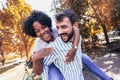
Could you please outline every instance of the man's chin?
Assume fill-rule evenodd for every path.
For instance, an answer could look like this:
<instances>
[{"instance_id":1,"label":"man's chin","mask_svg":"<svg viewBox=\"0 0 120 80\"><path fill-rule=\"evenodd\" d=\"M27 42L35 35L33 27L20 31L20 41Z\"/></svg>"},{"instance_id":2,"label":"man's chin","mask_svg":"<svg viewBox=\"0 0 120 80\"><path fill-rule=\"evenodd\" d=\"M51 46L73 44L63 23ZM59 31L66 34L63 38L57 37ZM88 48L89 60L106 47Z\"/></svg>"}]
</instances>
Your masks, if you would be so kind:
<instances>
[{"instance_id":1,"label":"man's chin","mask_svg":"<svg viewBox=\"0 0 120 80\"><path fill-rule=\"evenodd\" d=\"M65 42L68 42L68 39L63 39L63 38L61 39Z\"/></svg>"}]
</instances>

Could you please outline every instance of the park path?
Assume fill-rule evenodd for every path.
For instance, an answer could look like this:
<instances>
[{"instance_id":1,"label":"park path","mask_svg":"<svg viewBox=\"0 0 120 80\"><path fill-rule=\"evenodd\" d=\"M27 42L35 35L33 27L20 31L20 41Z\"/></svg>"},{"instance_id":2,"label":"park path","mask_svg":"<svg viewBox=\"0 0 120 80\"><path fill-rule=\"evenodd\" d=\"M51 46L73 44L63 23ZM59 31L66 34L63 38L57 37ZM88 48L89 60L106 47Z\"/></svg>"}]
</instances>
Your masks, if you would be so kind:
<instances>
[{"instance_id":1,"label":"park path","mask_svg":"<svg viewBox=\"0 0 120 80\"><path fill-rule=\"evenodd\" d=\"M96 63L104 72L115 80L120 80L120 53L116 54L111 54L111 57L110 54L104 55L106 56L100 57L100 58L96 60ZM101 80L98 78L86 69L84 70L83 71L85 79L86 80Z\"/></svg>"},{"instance_id":2,"label":"park path","mask_svg":"<svg viewBox=\"0 0 120 80\"><path fill-rule=\"evenodd\" d=\"M98 66L107 74L115 80L120 80L120 54L112 54L111 56L108 54L104 56L97 59L95 60L97 61L95 61ZM22 63L9 70L1 74L0 75L0 80L20 80L21 78L24 74L24 64ZM94 75L86 69L84 69L83 72L85 80L101 80L99 78Z\"/></svg>"},{"instance_id":3,"label":"park path","mask_svg":"<svg viewBox=\"0 0 120 80\"><path fill-rule=\"evenodd\" d=\"M0 80L20 80L21 77L24 73L24 64L18 64L20 65L13 67L15 68L9 69L10 70L3 72L5 73L0 74Z\"/></svg>"}]
</instances>

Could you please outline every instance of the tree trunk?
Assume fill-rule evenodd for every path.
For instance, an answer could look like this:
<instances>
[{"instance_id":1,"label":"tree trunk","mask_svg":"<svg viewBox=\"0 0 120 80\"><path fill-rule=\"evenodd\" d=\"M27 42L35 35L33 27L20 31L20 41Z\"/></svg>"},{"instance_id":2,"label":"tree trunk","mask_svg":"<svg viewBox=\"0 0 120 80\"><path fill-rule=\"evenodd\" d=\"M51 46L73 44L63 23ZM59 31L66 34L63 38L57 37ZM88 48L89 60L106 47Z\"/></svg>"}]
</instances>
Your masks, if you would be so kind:
<instances>
[{"instance_id":1,"label":"tree trunk","mask_svg":"<svg viewBox=\"0 0 120 80\"><path fill-rule=\"evenodd\" d=\"M104 24L100 25L102 26L105 38L107 46L108 44L109 46L109 38L107 34L107 30Z\"/></svg>"},{"instance_id":2,"label":"tree trunk","mask_svg":"<svg viewBox=\"0 0 120 80\"><path fill-rule=\"evenodd\" d=\"M1 52L2 60L2 62L1 60L3 67L5 63L5 59L4 54L5 53Z\"/></svg>"},{"instance_id":3,"label":"tree trunk","mask_svg":"<svg viewBox=\"0 0 120 80\"><path fill-rule=\"evenodd\" d=\"M20 52L20 56L22 60L22 52Z\"/></svg>"},{"instance_id":4,"label":"tree trunk","mask_svg":"<svg viewBox=\"0 0 120 80\"><path fill-rule=\"evenodd\" d=\"M28 51L26 47L26 55L28 61Z\"/></svg>"},{"instance_id":5,"label":"tree trunk","mask_svg":"<svg viewBox=\"0 0 120 80\"><path fill-rule=\"evenodd\" d=\"M2 40L1 38L0 47L0 53L2 57L2 62L1 60L3 67L5 63L4 51L3 53L2 44Z\"/></svg>"}]
</instances>

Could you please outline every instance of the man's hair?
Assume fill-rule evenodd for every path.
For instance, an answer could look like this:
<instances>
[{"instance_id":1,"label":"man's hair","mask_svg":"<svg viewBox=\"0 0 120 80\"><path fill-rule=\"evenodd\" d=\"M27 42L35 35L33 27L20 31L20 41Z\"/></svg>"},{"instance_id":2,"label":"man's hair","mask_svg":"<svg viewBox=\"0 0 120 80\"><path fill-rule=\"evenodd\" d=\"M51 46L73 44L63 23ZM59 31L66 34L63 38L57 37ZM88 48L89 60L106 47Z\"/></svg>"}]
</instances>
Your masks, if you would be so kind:
<instances>
[{"instance_id":1,"label":"man's hair","mask_svg":"<svg viewBox=\"0 0 120 80\"><path fill-rule=\"evenodd\" d=\"M30 17L29 15L25 21L24 20L23 27L23 32L24 32L28 35L32 36L33 37L37 37L36 33L35 32L33 27L33 23L36 21L38 21L41 25L49 27L50 31L51 30L52 24L51 18L46 14L45 13L40 11L35 10L31 12Z\"/></svg>"},{"instance_id":2,"label":"man's hair","mask_svg":"<svg viewBox=\"0 0 120 80\"><path fill-rule=\"evenodd\" d=\"M72 24L73 25L77 20L77 14L72 10L68 9L66 10L65 10L61 12L56 15L56 21L62 21L64 19L62 18L68 17L70 20Z\"/></svg>"}]
</instances>

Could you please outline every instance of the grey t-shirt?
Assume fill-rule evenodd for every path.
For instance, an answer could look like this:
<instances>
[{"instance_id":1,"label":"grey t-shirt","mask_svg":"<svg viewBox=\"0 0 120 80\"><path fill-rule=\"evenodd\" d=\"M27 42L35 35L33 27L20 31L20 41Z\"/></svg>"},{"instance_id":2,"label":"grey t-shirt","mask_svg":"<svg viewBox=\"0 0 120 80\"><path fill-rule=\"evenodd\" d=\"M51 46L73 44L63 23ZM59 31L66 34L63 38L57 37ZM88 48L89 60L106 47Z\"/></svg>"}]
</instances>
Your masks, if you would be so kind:
<instances>
[{"instance_id":1,"label":"grey t-shirt","mask_svg":"<svg viewBox=\"0 0 120 80\"><path fill-rule=\"evenodd\" d=\"M35 43L34 42L33 52L36 52L44 48L49 44L47 43L43 40L41 38L37 37ZM52 35L56 38L58 35L57 29L56 28L52 28Z\"/></svg>"}]
</instances>

